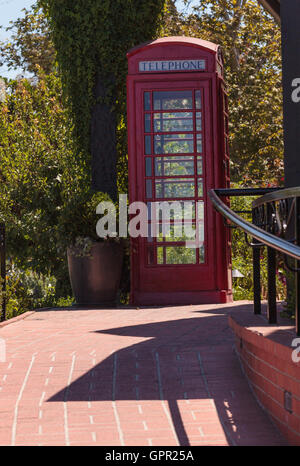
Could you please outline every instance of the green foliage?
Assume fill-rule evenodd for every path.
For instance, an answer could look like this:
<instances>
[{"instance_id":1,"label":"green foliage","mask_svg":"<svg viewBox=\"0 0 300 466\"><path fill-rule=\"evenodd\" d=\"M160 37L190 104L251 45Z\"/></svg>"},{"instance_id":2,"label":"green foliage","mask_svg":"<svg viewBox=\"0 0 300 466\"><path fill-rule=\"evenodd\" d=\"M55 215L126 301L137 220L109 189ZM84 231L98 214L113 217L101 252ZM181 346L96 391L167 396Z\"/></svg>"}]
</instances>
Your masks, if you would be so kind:
<instances>
[{"instance_id":1,"label":"green foliage","mask_svg":"<svg viewBox=\"0 0 300 466\"><path fill-rule=\"evenodd\" d=\"M232 229L232 270L238 270L244 277L233 278L233 294L234 300L253 300L253 288L252 265L252 250L245 242L244 233L238 229ZM251 210L251 204L252 200L248 198L244 199L238 197L231 199L231 208L234 210ZM250 221L249 215L243 215L243 217Z\"/></svg>"},{"instance_id":2,"label":"green foliage","mask_svg":"<svg viewBox=\"0 0 300 466\"><path fill-rule=\"evenodd\" d=\"M186 19L184 15L179 13L175 3L178 3L174 0L166 0L163 10L162 16L163 18L161 26L160 35L161 37L166 36L177 36L184 35L184 26Z\"/></svg>"},{"instance_id":3,"label":"green foliage","mask_svg":"<svg viewBox=\"0 0 300 466\"><path fill-rule=\"evenodd\" d=\"M245 277L237 278L233 278L233 290L234 300L253 300L253 279L252 256L252 248L246 243L244 233L239 229L232 229L232 270L236 269L242 273ZM277 296L277 300L284 300L286 296L286 288L285 273L282 261L282 258L278 257L277 262L276 278ZM256 198L251 196L247 197L231 197L231 208L235 211L251 211L252 207L252 201ZM260 256L261 262L261 290L262 299L267 299L267 267L266 248L261 248L261 252ZM251 222L251 214L241 214L245 219ZM249 238L247 239L250 241L253 239ZM237 188L242 186L236 185Z\"/></svg>"},{"instance_id":4,"label":"green foliage","mask_svg":"<svg viewBox=\"0 0 300 466\"><path fill-rule=\"evenodd\" d=\"M103 102L116 114L116 124L118 163L117 192L127 192L126 78L127 70L126 52L135 45L164 35L188 35L214 41L223 46L229 95L232 180L259 186L280 182L283 171L280 34L279 28L257 3L251 0L220 0L216 1L200 0L192 13L179 14L173 0L105 0L99 1L41 0L37 7L25 12L25 18L17 20L11 27L14 34L11 43L0 44L0 60L11 68L22 66L24 70L35 73L36 79L6 82L6 100L0 104L0 220L7 224L8 254L14 264L15 272L8 279L9 315L51 302L63 306L72 301L66 266L66 247L88 237L95 239L95 205L108 197L101 194L94 195L90 188L90 122L96 103ZM235 283L235 299L252 299L251 249L245 245L243 234L233 230L233 266L246 276ZM129 262L127 253L123 277L122 294L125 301L128 288ZM96 101L94 93L96 80L100 75L105 87L104 95ZM251 203L238 198L231 203L239 210ZM39 294L32 294L33 283L40 283ZM55 287L55 295L46 293L49 282ZM263 268L263 292L266 297L266 274ZM62 79L56 74L56 53ZM278 280L279 292L283 292L284 285ZM41 6L48 15L45 19Z\"/></svg>"},{"instance_id":5,"label":"green foliage","mask_svg":"<svg viewBox=\"0 0 300 466\"><path fill-rule=\"evenodd\" d=\"M126 82L127 66L126 53L129 49L138 44L154 38L159 24L160 14L164 4L164 0L104 0L100 1L88 0L41 0L40 5L44 8L50 23L54 42L68 104L74 124L74 132L79 151L85 154L86 160L90 161L90 148L91 116L95 103L94 92L97 78L101 77L101 81L105 90L103 96L98 99L105 103L111 111L116 114L117 148L120 159L118 165L121 178L118 182L119 188L126 187L126 181L122 173L127 172L126 149L126 133L125 129L126 115Z\"/></svg>"},{"instance_id":6,"label":"green foliage","mask_svg":"<svg viewBox=\"0 0 300 466\"><path fill-rule=\"evenodd\" d=\"M90 186L90 164L86 152L79 152L73 142L73 121L63 99L61 81L58 75L50 70L55 67L53 48L48 29L48 23L39 7L35 7L30 11L25 11L25 18L16 21L12 26L16 32L11 44L2 44L2 58L10 68L21 66L27 71L35 71L36 78L6 82L6 92L2 94L0 126L0 217L7 225L7 244L8 254L20 270L32 270L44 277L51 276L55 277L55 299L61 299L71 293L66 262L66 248L74 243L78 244L84 238L97 239L95 230L96 220L95 207L102 200L108 200L106 195L92 193ZM119 92L119 104L123 110L118 121L118 128L119 175L118 183L120 192L127 192L127 158L125 148L127 140L125 110L126 103ZM19 310L28 308L26 291L19 283L19 290L25 301L17 299ZM125 50L122 57L123 77L118 83L122 82L124 98L127 66ZM88 102L89 98L85 95L85 91L81 89L81 100ZM89 124L89 119L80 114L80 120ZM78 55L81 50L78 44ZM46 62L43 57L50 58ZM91 46L91 53L95 47Z\"/></svg>"},{"instance_id":7,"label":"green foliage","mask_svg":"<svg viewBox=\"0 0 300 466\"><path fill-rule=\"evenodd\" d=\"M19 268L9 261L7 265L6 288L4 294L1 287L0 296L1 304L5 295L6 307L6 317L9 318L13 317L33 309L51 306L55 301L55 289L56 281L54 277L41 275L30 269L23 270Z\"/></svg>"},{"instance_id":8,"label":"green foliage","mask_svg":"<svg viewBox=\"0 0 300 466\"><path fill-rule=\"evenodd\" d=\"M53 228L57 222L62 202L62 190L71 192L74 159L70 142L68 122L60 102L60 87L59 80L55 75L43 77L35 84L27 80L13 81L7 85L7 100L0 105L1 118L0 123L0 130L1 142L0 149L1 171L1 185L0 213L2 220L8 224L8 253L13 246L14 253L20 257L26 256L31 257L35 266L34 258L40 247L44 248L44 253L53 246L55 241ZM63 192L66 197L68 192Z\"/></svg>"},{"instance_id":9,"label":"green foliage","mask_svg":"<svg viewBox=\"0 0 300 466\"><path fill-rule=\"evenodd\" d=\"M109 196L102 193L93 193L88 189L83 189L76 195L71 195L65 202L60 212L57 225L57 239L62 255L66 249L66 248L73 245L76 246L83 244L83 249L85 249L84 245L87 238L89 242L99 241L99 238L96 233L96 223L97 219L96 212L96 208L99 203L103 201L110 201Z\"/></svg>"},{"instance_id":10,"label":"green foliage","mask_svg":"<svg viewBox=\"0 0 300 466\"><path fill-rule=\"evenodd\" d=\"M73 296L69 296L65 297L62 297L57 299L55 304L57 308L58 307L68 307L72 306L75 302Z\"/></svg>"},{"instance_id":11,"label":"green foliage","mask_svg":"<svg viewBox=\"0 0 300 466\"><path fill-rule=\"evenodd\" d=\"M74 302L74 298L70 296L56 298L56 278L50 275L46 276L38 273L30 269L21 269L17 267L12 262L8 261L7 265L6 284L6 289L3 293L1 281L0 300L1 309L4 297L6 302L6 318L8 319L19 315L25 312L37 309L56 306L61 307L71 306Z\"/></svg>"},{"instance_id":12,"label":"green foliage","mask_svg":"<svg viewBox=\"0 0 300 466\"><path fill-rule=\"evenodd\" d=\"M287 292L286 301L284 307L284 308L281 314L283 317L294 318L295 318L296 300L296 286L295 279L296 281L295 273L294 273L290 271L286 270L285 276L286 278L286 282Z\"/></svg>"},{"instance_id":13,"label":"green foliage","mask_svg":"<svg viewBox=\"0 0 300 466\"><path fill-rule=\"evenodd\" d=\"M39 80L31 81L24 79L7 83L6 100L0 104L0 219L6 223L7 231L7 252L19 268L25 269L29 268L45 275L54 275L57 279L57 294L70 294L70 286L67 278L66 249L81 234L93 236L97 219L94 208L91 204L93 198L89 186L88 170L81 155L75 152L72 140L72 126L62 103L60 79L54 74L46 75L39 74Z\"/></svg>"},{"instance_id":14,"label":"green foliage","mask_svg":"<svg viewBox=\"0 0 300 466\"><path fill-rule=\"evenodd\" d=\"M281 39L280 28L271 17L256 0L200 0L194 3L185 15L176 13L173 0L168 0L165 12L165 26L161 32L166 35L178 34L200 38L214 42L222 46L225 65L225 79L228 86L229 106L231 176L234 182L243 181L244 185L263 186L269 183L282 184L283 174L283 135L282 112L281 51L280 43Z\"/></svg>"},{"instance_id":15,"label":"green foliage","mask_svg":"<svg viewBox=\"0 0 300 466\"><path fill-rule=\"evenodd\" d=\"M97 220L96 207L101 200L109 200L108 196L101 193L93 193L90 188L89 171L81 154L75 152L72 140L72 128L62 101L60 80L55 74L45 75L40 74L38 79L33 82L24 79L7 83L6 100L0 104L0 180L0 219L7 224L7 252L19 268L25 269L29 268L45 276L49 274L56 277L56 297L69 295L71 291L67 273L66 250L80 238L88 237L92 240L99 240L95 229Z\"/></svg>"}]
</instances>

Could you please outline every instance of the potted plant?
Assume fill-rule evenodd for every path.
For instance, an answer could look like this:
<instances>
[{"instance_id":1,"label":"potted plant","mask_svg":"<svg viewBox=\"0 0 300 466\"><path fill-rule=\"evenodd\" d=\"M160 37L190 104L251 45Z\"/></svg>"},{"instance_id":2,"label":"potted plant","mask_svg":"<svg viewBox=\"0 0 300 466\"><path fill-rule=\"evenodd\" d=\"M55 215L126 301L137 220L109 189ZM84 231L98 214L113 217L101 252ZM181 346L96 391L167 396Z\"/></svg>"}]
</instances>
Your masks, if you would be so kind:
<instances>
[{"instance_id":1,"label":"potted plant","mask_svg":"<svg viewBox=\"0 0 300 466\"><path fill-rule=\"evenodd\" d=\"M69 275L73 293L78 306L95 306L100 307L115 306L121 279L124 250L124 242L119 238L98 238L96 231L96 225L98 218L96 214L96 207L102 201L110 200L108 196L101 193L92 193L87 190L80 192L67 201L61 212L60 229L60 240L66 245Z\"/></svg>"}]
</instances>

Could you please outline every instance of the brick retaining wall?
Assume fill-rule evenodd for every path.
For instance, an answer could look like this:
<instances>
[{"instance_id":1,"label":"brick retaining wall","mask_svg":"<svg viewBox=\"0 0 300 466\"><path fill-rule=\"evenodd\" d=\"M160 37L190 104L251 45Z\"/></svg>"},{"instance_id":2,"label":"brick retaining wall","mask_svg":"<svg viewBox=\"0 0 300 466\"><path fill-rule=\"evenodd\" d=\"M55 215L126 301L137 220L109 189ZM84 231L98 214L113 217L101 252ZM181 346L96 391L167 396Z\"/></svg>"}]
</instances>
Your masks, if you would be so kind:
<instances>
[{"instance_id":1,"label":"brick retaining wall","mask_svg":"<svg viewBox=\"0 0 300 466\"><path fill-rule=\"evenodd\" d=\"M240 323L238 319L234 316L229 316L229 323L235 335L236 350L243 368L245 374L248 379L259 402L271 416L277 426L288 441L290 445L300 446L300 362L296 363L292 361L292 352L295 348L280 343L269 338L268 335L264 335L253 328L251 329ZM291 343L293 338L291 334Z\"/></svg>"}]
</instances>

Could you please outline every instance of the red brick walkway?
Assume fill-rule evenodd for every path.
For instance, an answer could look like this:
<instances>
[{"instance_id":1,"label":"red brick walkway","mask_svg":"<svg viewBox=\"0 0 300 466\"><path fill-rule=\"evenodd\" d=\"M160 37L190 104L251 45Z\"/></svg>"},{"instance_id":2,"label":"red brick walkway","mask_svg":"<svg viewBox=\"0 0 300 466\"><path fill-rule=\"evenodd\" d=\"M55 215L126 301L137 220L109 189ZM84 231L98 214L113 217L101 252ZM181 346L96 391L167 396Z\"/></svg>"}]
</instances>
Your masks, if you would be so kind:
<instances>
[{"instance_id":1,"label":"red brick walkway","mask_svg":"<svg viewBox=\"0 0 300 466\"><path fill-rule=\"evenodd\" d=\"M24 319L0 328L0 336L6 342L6 361L0 363L0 445L103 445L107 446L236 445L284 445L283 440L267 416L257 404L243 376L233 348L233 336L228 326L227 312L231 307L206 305L147 309L73 310L55 310L35 312Z\"/></svg>"}]
</instances>

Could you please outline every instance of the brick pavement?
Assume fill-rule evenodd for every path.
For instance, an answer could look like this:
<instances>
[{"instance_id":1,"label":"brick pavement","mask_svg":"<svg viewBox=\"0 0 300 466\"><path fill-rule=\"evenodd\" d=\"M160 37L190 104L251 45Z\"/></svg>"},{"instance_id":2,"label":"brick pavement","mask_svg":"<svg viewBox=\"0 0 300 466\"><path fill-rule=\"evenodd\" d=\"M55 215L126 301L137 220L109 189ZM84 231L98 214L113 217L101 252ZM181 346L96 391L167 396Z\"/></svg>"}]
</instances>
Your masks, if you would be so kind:
<instances>
[{"instance_id":1,"label":"brick pavement","mask_svg":"<svg viewBox=\"0 0 300 466\"><path fill-rule=\"evenodd\" d=\"M6 342L6 361L0 363L0 445L68 445L140 446L253 445L285 445L284 441L265 413L257 404L243 376L233 348L233 336L228 324L227 314L233 305L202 305L194 306L139 309L57 310L43 310L29 314L26 318L0 328L0 337Z\"/></svg>"}]
</instances>

